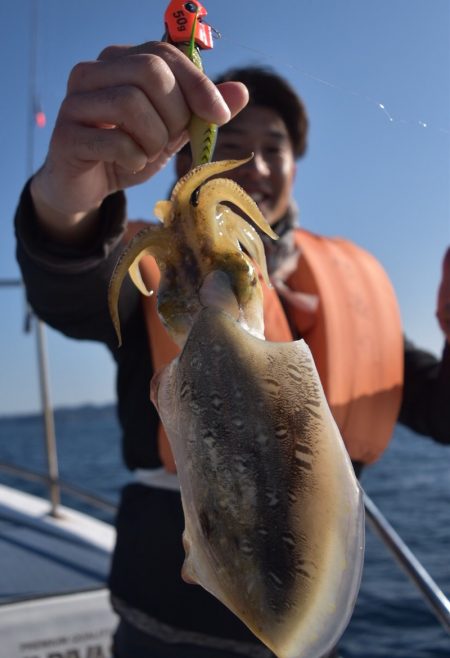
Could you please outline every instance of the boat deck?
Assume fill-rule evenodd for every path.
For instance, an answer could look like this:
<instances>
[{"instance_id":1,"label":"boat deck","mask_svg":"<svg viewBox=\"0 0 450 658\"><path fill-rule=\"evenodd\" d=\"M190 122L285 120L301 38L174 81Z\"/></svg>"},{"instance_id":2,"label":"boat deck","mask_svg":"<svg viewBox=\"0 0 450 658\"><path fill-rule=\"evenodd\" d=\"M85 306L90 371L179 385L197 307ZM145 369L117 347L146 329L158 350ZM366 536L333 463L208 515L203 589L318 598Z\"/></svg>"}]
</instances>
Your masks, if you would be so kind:
<instances>
[{"instance_id":1,"label":"boat deck","mask_svg":"<svg viewBox=\"0 0 450 658\"><path fill-rule=\"evenodd\" d=\"M50 504L46 500L0 485L0 638L0 658L11 658L85 656L110 657L111 636L118 621L110 606L106 582L115 534L112 526L62 506L56 519L49 514Z\"/></svg>"},{"instance_id":2,"label":"boat deck","mask_svg":"<svg viewBox=\"0 0 450 658\"><path fill-rule=\"evenodd\" d=\"M49 502L0 485L0 551L2 567L0 571L0 604L31 598L54 595L99 588L105 585L108 573L112 548L114 541L114 529L107 524L64 507L60 507L60 516L56 519L49 515Z\"/></svg>"}]
</instances>

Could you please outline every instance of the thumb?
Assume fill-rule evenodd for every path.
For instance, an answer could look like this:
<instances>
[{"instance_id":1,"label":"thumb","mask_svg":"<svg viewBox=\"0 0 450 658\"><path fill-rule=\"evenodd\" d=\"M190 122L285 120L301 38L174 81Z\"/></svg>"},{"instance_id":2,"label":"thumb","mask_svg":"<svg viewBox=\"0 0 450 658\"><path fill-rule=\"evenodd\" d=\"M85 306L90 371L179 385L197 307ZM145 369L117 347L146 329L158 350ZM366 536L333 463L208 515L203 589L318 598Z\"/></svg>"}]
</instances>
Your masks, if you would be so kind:
<instances>
[{"instance_id":1,"label":"thumb","mask_svg":"<svg viewBox=\"0 0 450 658\"><path fill-rule=\"evenodd\" d=\"M223 82L217 86L230 111L230 118L232 118L242 110L247 105L249 98L248 90L241 82Z\"/></svg>"}]
</instances>

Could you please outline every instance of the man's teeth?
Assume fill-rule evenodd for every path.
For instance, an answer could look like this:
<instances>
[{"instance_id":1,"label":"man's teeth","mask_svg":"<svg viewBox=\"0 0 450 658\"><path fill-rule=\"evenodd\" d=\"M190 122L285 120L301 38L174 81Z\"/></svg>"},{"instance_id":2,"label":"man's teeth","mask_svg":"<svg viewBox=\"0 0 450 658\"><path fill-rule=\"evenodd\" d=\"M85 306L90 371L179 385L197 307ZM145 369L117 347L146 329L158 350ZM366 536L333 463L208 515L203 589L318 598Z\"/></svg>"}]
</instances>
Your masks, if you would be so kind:
<instances>
[{"instance_id":1,"label":"man's teeth","mask_svg":"<svg viewBox=\"0 0 450 658\"><path fill-rule=\"evenodd\" d=\"M262 193L258 192L251 192L250 195L251 197L257 204L263 201L264 197L264 196Z\"/></svg>"}]
</instances>

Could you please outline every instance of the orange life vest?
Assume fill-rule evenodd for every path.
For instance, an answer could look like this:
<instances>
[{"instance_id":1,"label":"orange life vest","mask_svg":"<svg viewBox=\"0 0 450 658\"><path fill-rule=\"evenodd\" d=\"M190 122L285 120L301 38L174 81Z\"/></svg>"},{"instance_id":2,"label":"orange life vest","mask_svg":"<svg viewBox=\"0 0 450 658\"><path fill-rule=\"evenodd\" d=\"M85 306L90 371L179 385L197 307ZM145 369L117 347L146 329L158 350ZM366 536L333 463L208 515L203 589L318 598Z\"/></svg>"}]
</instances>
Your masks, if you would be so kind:
<instances>
[{"instance_id":1,"label":"orange life vest","mask_svg":"<svg viewBox=\"0 0 450 658\"><path fill-rule=\"evenodd\" d=\"M314 325L298 311L290 308L289 313L312 352L328 402L352 460L370 463L379 458L389 442L397 419L402 398L404 347L399 308L391 283L381 265L370 253L343 239L322 237L303 230L297 230L294 237L301 251L298 268L288 282L292 289L317 294L321 300Z\"/></svg>"},{"instance_id":2,"label":"orange life vest","mask_svg":"<svg viewBox=\"0 0 450 658\"><path fill-rule=\"evenodd\" d=\"M370 463L379 458L390 440L400 407L403 381L403 341L399 310L391 284L381 265L369 253L346 240L321 237L299 228L295 233L295 239L301 253L297 269L287 282L293 290L319 295L320 305L314 318L294 308L289 308L287 317L275 289L264 286L264 318L266 339L273 341L289 341L293 339L290 323L306 341L312 352L328 402L352 460ZM163 327L157 312L157 294L143 298L144 312L154 371L168 364L180 351ZM153 258L147 255L141 262L141 274L147 287L156 291L159 285L159 270ZM168 471L175 472L175 465L164 429L160 423L158 434L160 459ZM130 226L128 238L142 227L142 222L132 222Z\"/></svg>"}]
</instances>

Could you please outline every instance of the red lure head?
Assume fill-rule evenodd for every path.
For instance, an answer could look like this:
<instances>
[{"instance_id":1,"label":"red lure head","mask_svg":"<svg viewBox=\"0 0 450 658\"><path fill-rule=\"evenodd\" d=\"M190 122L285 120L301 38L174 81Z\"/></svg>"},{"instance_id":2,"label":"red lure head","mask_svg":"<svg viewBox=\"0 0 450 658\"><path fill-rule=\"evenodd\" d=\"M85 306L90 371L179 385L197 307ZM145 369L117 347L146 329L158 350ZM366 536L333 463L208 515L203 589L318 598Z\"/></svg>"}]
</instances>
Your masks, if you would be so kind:
<instances>
[{"instance_id":1,"label":"red lure head","mask_svg":"<svg viewBox=\"0 0 450 658\"><path fill-rule=\"evenodd\" d=\"M209 49L213 48L212 30L210 26L203 22L203 18L208 14L206 10L201 3L196 0L187 1L179 0L172 0L169 4L164 15L164 20L170 41L174 43L187 42L190 40L195 20L196 20L195 31L194 36L196 45L200 48L205 49Z\"/></svg>"}]
</instances>

